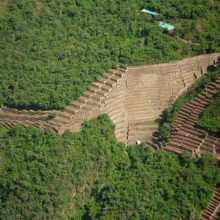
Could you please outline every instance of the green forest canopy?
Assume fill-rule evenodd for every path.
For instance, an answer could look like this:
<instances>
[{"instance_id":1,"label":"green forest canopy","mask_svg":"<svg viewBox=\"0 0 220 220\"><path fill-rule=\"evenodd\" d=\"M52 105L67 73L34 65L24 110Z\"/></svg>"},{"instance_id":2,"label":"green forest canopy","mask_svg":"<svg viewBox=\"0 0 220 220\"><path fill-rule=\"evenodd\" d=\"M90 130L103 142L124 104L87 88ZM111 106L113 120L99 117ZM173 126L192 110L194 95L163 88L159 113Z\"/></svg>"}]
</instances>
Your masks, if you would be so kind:
<instances>
[{"instance_id":1,"label":"green forest canopy","mask_svg":"<svg viewBox=\"0 0 220 220\"><path fill-rule=\"evenodd\" d=\"M32 127L28 128L16 127L10 130L0 129L0 219L8 220L15 219L118 219L198 219L201 209L207 206L215 185L219 180L219 171L214 161L209 156L199 160L191 159L186 155L180 156L160 150L155 152L149 146L132 146L126 150L125 145L117 143L114 133L114 126L106 115L101 115L97 119L85 123L81 132L74 134L67 132L60 136L49 130L41 131Z\"/></svg>"},{"instance_id":2,"label":"green forest canopy","mask_svg":"<svg viewBox=\"0 0 220 220\"><path fill-rule=\"evenodd\" d=\"M210 104L206 106L206 107L202 113L198 121L197 125L206 130L210 132L216 133L220 134L220 90L218 93L213 99L210 103Z\"/></svg>"},{"instance_id":3,"label":"green forest canopy","mask_svg":"<svg viewBox=\"0 0 220 220\"><path fill-rule=\"evenodd\" d=\"M216 0L192 0L188 1L174 0L159 1L149 0L127 0L123 1L109 0L66 0L62 1L56 0L51 1L43 0L34 1L20 0L9 0L0 5L0 105L28 108L41 108L45 109L56 108L62 108L73 99L78 97L96 77L102 74L108 69L119 63L130 64L154 63L180 59L186 56L219 51L220 45L220 27L219 23L220 17L220 3ZM173 35L168 34L158 27L158 20L139 11L143 8L147 8L157 11L161 16L157 19L170 21L176 28ZM181 38L198 44L184 43Z\"/></svg>"}]
</instances>

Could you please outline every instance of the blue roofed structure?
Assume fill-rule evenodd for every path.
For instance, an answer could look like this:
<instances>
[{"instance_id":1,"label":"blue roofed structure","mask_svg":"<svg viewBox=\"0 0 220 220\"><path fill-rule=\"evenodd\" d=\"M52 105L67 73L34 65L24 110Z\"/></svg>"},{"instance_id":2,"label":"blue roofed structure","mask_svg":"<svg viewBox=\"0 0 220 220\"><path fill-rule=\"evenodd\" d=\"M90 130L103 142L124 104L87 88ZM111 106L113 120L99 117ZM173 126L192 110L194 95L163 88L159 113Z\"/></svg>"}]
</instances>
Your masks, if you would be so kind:
<instances>
[{"instance_id":1,"label":"blue roofed structure","mask_svg":"<svg viewBox=\"0 0 220 220\"><path fill-rule=\"evenodd\" d=\"M169 31L173 31L175 28L176 27L163 21L159 21L159 26L164 29ZM140 11L154 16L158 16L160 14L155 11L152 11L147 9L143 9Z\"/></svg>"},{"instance_id":2,"label":"blue roofed structure","mask_svg":"<svg viewBox=\"0 0 220 220\"><path fill-rule=\"evenodd\" d=\"M147 13L155 16L159 15L157 12L146 9L142 9L141 12Z\"/></svg>"},{"instance_id":3,"label":"blue roofed structure","mask_svg":"<svg viewBox=\"0 0 220 220\"><path fill-rule=\"evenodd\" d=\"M169 31L171 31L175 29L175 26L174 26L162 21L160 21L159 24L160 27Z\"/></svg>"}]
</instances>

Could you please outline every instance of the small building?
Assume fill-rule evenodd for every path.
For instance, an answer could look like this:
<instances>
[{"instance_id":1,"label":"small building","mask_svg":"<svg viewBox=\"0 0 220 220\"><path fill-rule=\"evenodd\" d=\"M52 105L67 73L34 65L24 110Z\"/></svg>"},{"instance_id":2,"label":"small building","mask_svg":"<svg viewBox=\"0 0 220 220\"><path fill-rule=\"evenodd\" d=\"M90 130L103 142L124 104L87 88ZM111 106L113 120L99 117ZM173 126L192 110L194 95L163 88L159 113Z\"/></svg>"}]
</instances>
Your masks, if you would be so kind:
<instances>
[{"instance_id":1,"label":"small building","mask_svg":"<svg viewBox=\"0 0 220 220\"><path fill-rule=\"evenodd\" d=\"M160 21L159 24L160 27L164 29L169 31L173 31L175 28L175 26L174 26L162 21Z\"/></svg>"},{"instance_id":2,"label":"small building","mask_svg":"<svg viewBox=\"0 0 220 220\"><path fill-rule=\"evenodd\" d=\"M157 12L146 9L142 9L141 12L142 12L153 15L154 16L160 15L157 13Z\"/></svg>"}]
</instances>

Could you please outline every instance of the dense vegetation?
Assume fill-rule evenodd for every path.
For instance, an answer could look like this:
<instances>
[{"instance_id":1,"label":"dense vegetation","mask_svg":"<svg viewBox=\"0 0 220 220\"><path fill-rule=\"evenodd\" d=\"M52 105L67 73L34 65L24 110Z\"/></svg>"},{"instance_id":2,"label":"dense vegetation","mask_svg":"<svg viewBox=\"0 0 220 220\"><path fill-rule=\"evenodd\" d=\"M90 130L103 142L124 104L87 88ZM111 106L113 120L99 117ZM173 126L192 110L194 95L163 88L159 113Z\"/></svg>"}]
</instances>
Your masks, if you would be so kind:
<instances>
[{"instance_id":1,"label":"dense vegetation","mask_svg":"<svg viewBox=\"0 0 220 220\"><path fill-rule=\"evenodd\" d=\"M6 0L0 2L0 105L24 108L39 108L43 109L62 108L73 99L78 97L96 78L110 68L122 63L131 65L136 64L164 62L198 54L219 51L220 43L219 34L220 6L217 0L192 0L183 2L179 0L156 1L132 0L119 1L111 0L77 0L51 1L45 0L29 1ZM146 145L126 147L116 141L113 124L105 114L94 120L84 123L81 133L65 132L61 137L50 130L42 131L32 127L28 129L18 126L8 131L0 126L0 219L157 219L198 219L201 210L209 201L214 187L219 181L219 171L214 161L209 156L198 160L191 159L186 155L179 156L160 150L156 152ZM167 121L172 122L180 108L220 73L211 73L210 79L205 79L191 94L179 99L172 110L167 111ZM167 33L158 27L158 19L168 21L176 26L175 33ZM158 11L161 15L156 18L140 12L143 7ZM167 122L165 131L169 133L170 126Z\"/></svg>"},{"instance_id":2,"label":"dense vegetation","mask_svg":"<svg viewBox=\"0 0 220 220\"><path fill-rule=\"evenodd\" d=\"M161 140L165 140L170 137L172 124L176 118L178 114L186 104L192 100L194 98L207 87L210 83L214 81L220 76L220 71L218 66L218 69L212 72L210 72L202 78L196 82L194 86L192 86L188 92L177 99L174 104L165 110L163 114L163 118L160 125L160 138ZM219 115L219 103L214 103L218 99L214 99L212 103L212 109L218 107L218 108L214 110L215 114L215 116ZM202 123L208 123L204 121L209 120L207 117L211 116L209 110L207 111L205 115L202 119L203 122L199 122ZM215 118L210 118L210 119L214 125L212 126L219 126L217 120L213 119Z\"/></svg>"},{"instance_id":3,"label":"dense vegetation","mask_svg":"<svg viewBox=\"0 0 220 220\"><path fill-rule=\"evenodd\" d=\"M73 134L68 132L60 136L49 130L45 131L40 131L35 128L16 127L8 131L3 128L0 129L0 170L1 174L0 183L0 219L84 219L198 219L201 208L206 206L210 198L214 186L219 180L218 170L214 161L209 157L197 160L189 158L185 155L181 156L161 151L154 151L146 146L135 146L126 149L124 145L117 143L114 133L114 127L110 120L107 116L103 115L96 119L85 123L83 129L80 133Z\"/></svg>"},{"instance_id":4,"label":"dense vegetation","mask_svg":"<svg viewBox=\"0 0 220 220\"><path fill-rule=\"evenodd\" d=\"M210 132L217 133L219 133L220 135L220 91L213 99L210 104L206 107L201 115L199 121L198 119L197 125L206 130Z\"/></svg>"},{"instance_id":5,"label":"dense vegetation","mask_svg":"<svg viewBox=\"0 0 220 220\"><path fill-rule=\"evenodd\" d=\"M192 0L188 1L174 0L159 1L129 0L122 1L108 0L67 0L61 1L57 0L51 1L45 0L29 1L5 0L0 5L0 105L4 105L28 108L62 108L71 100L78 97L96 77L118 63L132 64L163 62L197 54L219 51L220 43L219 35L220 5L217 0ZM170 35L158 27L158 19L167 20L176 26L174 33ZM140 12L142 7L154 9L160 13L159 19Z\"/></svg>"}]
</instances>

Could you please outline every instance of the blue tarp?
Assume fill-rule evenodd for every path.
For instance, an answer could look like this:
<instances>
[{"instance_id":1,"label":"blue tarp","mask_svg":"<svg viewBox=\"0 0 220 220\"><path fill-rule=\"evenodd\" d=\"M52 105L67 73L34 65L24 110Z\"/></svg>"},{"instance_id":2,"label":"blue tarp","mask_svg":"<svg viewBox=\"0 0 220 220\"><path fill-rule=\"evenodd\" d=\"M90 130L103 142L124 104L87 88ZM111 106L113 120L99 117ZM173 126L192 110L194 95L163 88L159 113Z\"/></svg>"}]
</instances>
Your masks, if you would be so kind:
<instances>
[{"instance_id":1,"label":"blue tarp","mask_svg":"<svg viewBox=\"0 0 220 220\"><path fill-rule=\"evenodd\" d=\"M175 26L174 26L162 21L160 21L159 24L160 27L169 31L172 30L176 29L175 28Z\"/></svg>"},{"instance_id":2,"label":"blue tarp","mask_svg":"<svg viewBox=\"0 0 220 220\"><path fill-rule=\"evenodd\" d=\"M141 11L145 13L147 13L155 16L160 15L158 13L147 9L142 9Z\"/></svg>"}]
</instances>

